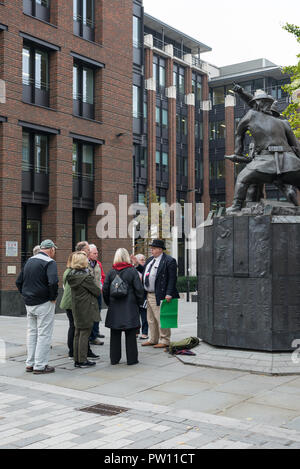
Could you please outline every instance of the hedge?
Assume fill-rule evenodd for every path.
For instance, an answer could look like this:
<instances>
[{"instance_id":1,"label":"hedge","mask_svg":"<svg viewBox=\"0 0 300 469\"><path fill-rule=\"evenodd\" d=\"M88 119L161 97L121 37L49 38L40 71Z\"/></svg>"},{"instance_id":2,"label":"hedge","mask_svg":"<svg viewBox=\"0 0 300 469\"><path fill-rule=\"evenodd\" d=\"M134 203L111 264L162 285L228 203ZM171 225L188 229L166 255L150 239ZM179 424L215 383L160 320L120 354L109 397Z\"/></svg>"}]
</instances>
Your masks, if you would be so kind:
<instances>
[{"instance_id":1,"label":"hedge","mask_svg":"<svg viewBox=\"0 0 300 469\"><path fill-rule=\"evenodd\" d=\"M180 294L181 293L186 293L187 291L188 277L184 276L180 276L182 277L178 277L177 282L177 288ZM197 280L198 280L196 276L190 276L189 278L190 288L190 292L194 292L197 291Z\"/></svg>"}]
</instances>

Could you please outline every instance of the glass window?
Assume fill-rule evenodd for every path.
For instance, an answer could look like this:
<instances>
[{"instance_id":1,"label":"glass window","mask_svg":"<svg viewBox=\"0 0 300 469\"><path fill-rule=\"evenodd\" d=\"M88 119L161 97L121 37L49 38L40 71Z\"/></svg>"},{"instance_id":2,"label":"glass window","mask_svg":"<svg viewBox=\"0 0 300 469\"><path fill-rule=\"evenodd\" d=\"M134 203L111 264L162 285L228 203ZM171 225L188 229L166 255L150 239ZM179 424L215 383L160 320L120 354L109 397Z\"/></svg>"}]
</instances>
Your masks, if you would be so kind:
<instances>
[{"instance_id":1,"label":"glass window","mask_svg":"<svg viewBox=\"0 0 300 469\"><path fill-rule=\"evenodd\" d=\"M35 87L39 89L49 90L49 84L48 79L49 75L48 66L48 53L44 51L36 50L35 53Z\"/></svg>"},{"instance_id":2,"label":"glass window","mask_svg":"<svg viewBox=\"0 0 300 469\"><path fill-rule=\"evenodd\" d=\"M77 100L80 99L79 94L79 78L78 80L79 75L79 71L77 66L75 64L73 67L73 100Z\"/></svg>"},{"instance_id":3,"label":"glass window","mask_svg":"<svg viewBox=\"0 0 300 469\"><path fill-rule=\"evenodd\" d=\"M156 170L159 170L160 166L160 151L156 151Z\"/></svg>"},{"instance_id":4,"label":"glass window","mask_svg":"<svg viewBox=\"0 0 300 469\"><path fill-rule=\"evenodd\" d=\"M35 134L35 172L38 173L43 173L47 174L48 172L48 136L44 135Z\"/></svg>"},{"instance_id":5,"label":"glass window","mask_svg":"<svg viewBox=\"0 0 300 469\"><path fill-rule=\"evenodd\" d=\"M209 136L210 140L214 140L216 137L216 135L215 122L210 122L209 125Z\"/></svg>"},{"instance_id":6,"label":"glass window","mask_svg":"<svg viewBox=\"0 0 300 469\"><path fill-rule=\"evenodd\" d=\"M153 77L156 81L157 79L157 64L155 63L153 63Z\"/></svg>"},{"instance_id":7,"label":"glass window","mask_svg":"<svg viewBox=\"0 0 300 469\"><path fill-rule=\"evenodd\" d=\"M225 121L218 121L220 122L216 122L216 138L220 139L221 138L225 138L226 136L226 128Z\"/></svg>"},{"instance_id":8,"label":"glass window","mask_svg":"<svg viewBox=\"0 0 300 469\"><path fill-rule=\"evenodd\" d=\"M183 174L186 178L188 175L188 160L185 156L183 159Z\"/></svg>"},{"instance_id":9,"label":"glass window","mask_svg":"<svg viewBox=\"0 0 300 469\"><path fill-rule=\"evenodd\" d=\"M254 90L259 90L257 89L263 90L264 88L264 80L262 79L258 79L254 81Z\"/></svg>"},{"instance_id":10,"label":"glass window","mask_svg":"<svg viewBox=\"0 0 300 469\"><path fill-rule=\"evenodd\" d=\"M162 126L163 128L167 128L168 126L168 111L166 109L162 109Z\"/></svg>"},{"instance_id":11,"label":"glass window","mask_svg":"<svg viewBox=\"0 0 300 469\"><path fill-rule=\"evenodd\" d=\"M78 178L78 174L79 170L78 167L78 145L75 143L73 143L72 161L72 172L73 178Z\"/></svg>"},{"instance_id":12,"label":"glass window","mask_svg":"<svg viewBox=\"0 0 300 469\"><path fill-rule=\"evenodd\" d=\"M198 101L202 101L202 83L198 81L197 83L197 87L196 100Z\"/></svg>"},{"instance_id":13,"label":"glass window","mask_svg":"<svg viewBox=\"0 0 300 469\"><path fill-rule=\"evenodd\" d=\"M196 81L194 77L192 80L192 93L196 95Z\"/></svg>"},{"instance_id":14,"label":"glass window","mask_svg":"<svg viewBox=\"0 0 300 469\"><path fill-rule=\"evenodd\" d=\"M203 140L203 122L199 122L199 134L200 140Z\"/></svg>"},{"instance_id":15,"label":"glass window","mask_svg":"<svg viewBox=\"0 0 300 469\"><path fill-rule=\"evenodd\" d=\"M180 73L179 78L179 92L180 94L184 94L185 92L185 84L184 75L181 75Z\"/></svg>"},{"instance_id":16,"label":"glass window","mask_svg":"<svg viewBox=\"0 0 300 469\"><path fill-rule=\"evenodd\" d=\"M24 132L23 130L22 141L22 171L30 171L31 167L30 162L30 135L28 132Z\"/></svg>"},{"instance_id":17,"label":"glass window","mask_svg":"<svg viewBox=\"0 0 300 469\"><path fill-rule=\"evenodd\" d=\"M136 48L138 48L140 43L140 20L138 17L134 16L133 17L133 46Z\"/></svg>"},{"instance_id":18,"label":"glass window","mask_svg":"<svg viewBox=\"0 0 300 469\"><path fill-rule=\"evenodd\" d=\"M94 154L93 145L83 144L82 147L82 177L91 180L93 180L94 172L94 161L93 163L94 158Z\"/></svg>"},{"instance_id":19,"label":"glass window","mask_svg":"<svg viewBox=\"0 0 300 469\"><path fill-rule=\"evenodd\" d=\"M74 243L75 245L79 242L83 240L87 239L87 229L86 224L82 223L79 223L75 222L74 225Z\"/></svg>"},{"instance_id":20,"label":"glass window","mask_svg":"<svg viewBox=\"0 0 300 469\"><path fill-rule=\"evenodd\" d=\"M83 71L83 102L91 104L95 103L94 102L94 72L92 69L86 68L84 66Z\"/></svg>"},{"instance_id":21,"label":"glass window","mask_svg":"<svg viewBox=\"0 0 300 469\"><path fill-rule=\"evenodd\" d=\"M141 148L140 159L140 163L141 167L146 168L147 166L147 157L148 159L147 152L147 148Z\"/></svg>"},{"instance_id":22,"label":"glass window","mask_svg":"<svg viewBox=\"0 0 300 469\"><path fill-rule=\"evenodd\" d=\"M31 82L30 63L30 49L26 47L24 47L22 53L22 83L25 85L29 85Z\"/></svg>"},{"instance_id":23,"label":"glass window","mask_svg":"<svg viewBox=\"0 0 300 469\"><path fill-rule=\"evenodd\" d=\"M88 26L92 28L94 27L94 0L83 0L83 24Z\"/></svg>"},{"instance_id":24,"label":"glass window","mask_svg":"<svg viewBox=\"0 0 300 469\"><path fill-rule=\"evenodd\" d=\"M160 109L157 105L156 107L156 124L159 125L160 125L161 120L160 117Z\"/></svg>"},{"instance_id":25,"label":"glass window","mask_svg":"<svg viewBox=\"0 0 300 469\"><path fill-rule=\"evenodd\" d=\"M198 121L195 121L195 138L198 139L199 135L199 125Z\"/></svg>"},{"instance_id":26,"label":"glass window","mask_svg":"<svg viewBox=\"0 0 300 469\"><path fill-rule=\"evenodd\" d=\"M43 6L48 8L50 5L49 6L50 1L48 0L35 0L36 3Z\"/></svg>"},{"instance_id":27,"label":"glass window","mask_svg":"<svg viewBox=\"0 0 300 469\"><path fill-rule=\"evenodd\" d=\"M223 104L225 103L224 88L224 87L213 88L213 105Z\"/></svg>"},{"instance_id":28,"label":"glass window","mask_svg":"<svg viewBox=\"0 0 300 469\"><path fill-rule=\"evenodd\" d=\"M162 154L162 162L163 170L166 171L168 167L168 153L164 152Z\"/></svg>"},{"instance_id":29,"label":"glass window","mask_svg":"<svg viewBox=\"0 0 300 469\"><path fill-rule=\"evenodd\" d=\"M182 135L186 136L187 134L187 119L186 117L182 117L181 120L181 129Z\"/></svg>"},{"instance_id":30,"label":"glass window","mask_svg":"<svg viewBox=\"0 0 300 469\"><path fill-rule=\"evenodd\" d=\"M164 67L160 66L159 69L159 84L161 87L165 87L166 83L166 71Z\"/></svg>"},{"instance_id":31,"label":"glass window","mask_svg":"<svg viewBox=\"0 0 300 469\"><path fill-rule=\"evenodd\" d=\"M215 179L215 162L213 161L211 161L209 165L209 175L210 179Z\"/></svg>"},{"instance_id":32,"label":"glass window","mask_svg":"<svg viewBox=\"0 0 300 469\"><path fill-rule=\"evenodd\" d=\"M140 90L138 86L134 85L133 86L133 116L134 118L138 118L139 117L140 101Z\"/></svg>"},{"instance_id":33,"label":"glass window","mask_svg":"<svg viewBox=\"0 0 300 469\"><path fill-rule=\"evenodd\" d=\"M223 160L221 160L217 162L217 179L220 179L225 178L225 161Z\"/></svg>"}]
</instances>

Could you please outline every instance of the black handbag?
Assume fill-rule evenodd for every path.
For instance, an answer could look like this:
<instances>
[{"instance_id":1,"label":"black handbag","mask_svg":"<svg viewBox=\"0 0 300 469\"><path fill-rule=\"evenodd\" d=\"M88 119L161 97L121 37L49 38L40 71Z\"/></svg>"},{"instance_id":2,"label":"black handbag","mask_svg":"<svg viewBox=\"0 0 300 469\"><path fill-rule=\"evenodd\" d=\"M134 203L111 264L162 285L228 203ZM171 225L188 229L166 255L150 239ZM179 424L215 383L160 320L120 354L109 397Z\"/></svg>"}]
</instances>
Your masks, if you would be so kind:
<instances>
[{"instance_id":1,"label":"black handbag","mask_svg":"<svg viewBox=\"0 0 300 469\"><path fill-rule=\"evenodd\" d=\"M128 286L126 282L121 277L117 272L115 277L111 283L110 288L110 297L117 299L123 298L127 296L128 292Z\"/></svg>"}]
</instances>

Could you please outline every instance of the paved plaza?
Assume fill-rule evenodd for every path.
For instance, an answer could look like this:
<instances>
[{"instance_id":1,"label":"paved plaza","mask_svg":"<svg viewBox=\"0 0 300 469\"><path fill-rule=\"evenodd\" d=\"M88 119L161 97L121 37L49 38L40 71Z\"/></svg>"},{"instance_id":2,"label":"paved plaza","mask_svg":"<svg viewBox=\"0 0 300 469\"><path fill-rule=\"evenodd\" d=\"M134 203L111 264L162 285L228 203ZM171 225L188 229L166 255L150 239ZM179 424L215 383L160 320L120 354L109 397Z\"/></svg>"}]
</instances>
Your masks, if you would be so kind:
<instances>
[{"instance_id":1,"label":"paved plaza","mask_svg":"<svg viewBox=\"0 0 300 469\"><path fill-rule=\"evenodd\" d=\"M155 450L172 448L190 451L200 448L300 448L300 386L299 365L290 359L294 369L278 375L246 371L246 365L252 362L258 365L271 359L264 354L256 356L249 352L214 349L202 343L195 349L196 357L171 356L162 350L139 347L139 365L128 367L124 357L119 365L111 366L109 362L109 331L101 324L101 330L105 335L105 346L93 346L93 351L101 355L94 369L75 369L72 361L68 359L66 341L68 322L65 314L56 316L50 365L56 366L56 373L47 375L35 375L25 372L26 341L26 318L0 316L0 448L40 448L54 448L151 449ZM179 328L171 333L174 341L196 334L196 304L180 300ZM111 416L85 412L81 409L99 404L121 407L127 410ZM279 359L289 367L288 353Z\"/></svg>"}]
</instances>

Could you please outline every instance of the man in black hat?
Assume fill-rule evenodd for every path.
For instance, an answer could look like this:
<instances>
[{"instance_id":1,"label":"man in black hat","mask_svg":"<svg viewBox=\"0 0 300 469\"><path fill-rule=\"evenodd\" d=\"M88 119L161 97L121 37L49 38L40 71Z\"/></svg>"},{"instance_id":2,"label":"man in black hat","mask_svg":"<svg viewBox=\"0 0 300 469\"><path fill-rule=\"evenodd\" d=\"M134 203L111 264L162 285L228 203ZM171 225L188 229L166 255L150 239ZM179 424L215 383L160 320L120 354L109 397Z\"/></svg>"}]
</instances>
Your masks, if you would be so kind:
<instances>
[{"instance_id":1,"label":"man in black hat","mask_svg":"<svg viewBox=\"0 0 300 469\"><path fill-rule=\"evenodd\" d=\"M144 346L154 346L154 348L164 348L169 346L171 333L170 329L162 329L160 326L160 302L165 299L169 302L174 298L179 298L179 294L176 288L177 276L177 264L175 259L165 253L165 244L163 240L155 239L150 246L152 255L147 261L144 267L138 264L135 257L131 258L142 275L143 284L147 294L147 319L149 327L149 340L141 345Z\"/></svg>"}]
</instances>

